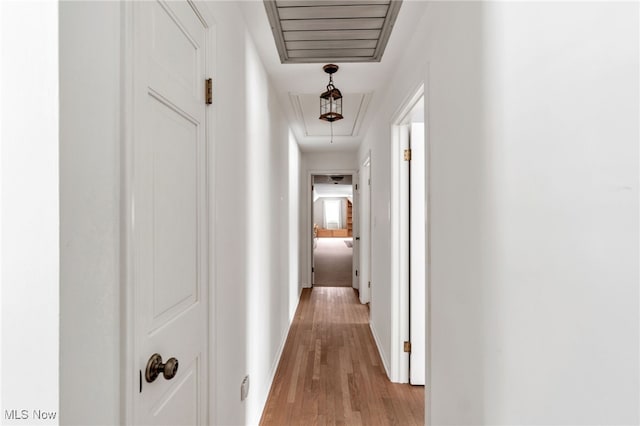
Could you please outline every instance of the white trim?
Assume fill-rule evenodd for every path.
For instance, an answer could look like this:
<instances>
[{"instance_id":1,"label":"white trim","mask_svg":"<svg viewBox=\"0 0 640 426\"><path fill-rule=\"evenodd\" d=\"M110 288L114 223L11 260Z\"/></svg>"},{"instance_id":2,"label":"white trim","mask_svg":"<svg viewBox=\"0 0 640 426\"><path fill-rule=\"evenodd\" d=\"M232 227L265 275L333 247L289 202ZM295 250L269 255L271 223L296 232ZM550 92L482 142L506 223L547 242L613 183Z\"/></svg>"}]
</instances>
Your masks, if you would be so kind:
<instances>
[{"instance_id":1,"label":"white trim","mask_svg":"<svg viewBox=\"0 0 640 426\"><path fill-rule=\"evenodd\" d=\"M122 50L121 71L122 75L121 98L121 133L122 139L120 155L120 187L121 195L120 210L121 236L120 259L121 269L120 273L122 306L121 331L122 335L121 342L122 382L121 397L121 424L130 425L134 424L134 392L136 372L136 363L134 359L135 335L136 328L134 310L135 303L133 281L133 257L132 242L133 227L130 213L133 205L133 166L134 94L133 88L134 80L133 67L134 59L133 2L121 2L122 27Z\"/></svg>"},{"instance_id":2,"label":"white trim","mask_svg":"<svg viewBox=\"0 0 640 426\"><path fill-rule=\"evenodd\" d=\"M217 375L216 362L216 344L217 340L216 327L216 273L217 269L215 235L217 236L215 214L216 186L214 165L215 165L215 138L217 123L218 102L215 102L216 97L214 92L214 102L206 108L205 115L206 123L205 127L206 165L206 180L207 186L206 215L208 222L207 252L209 257L207 274L208 284L208 322L207 326L208 340L208 370L208 377L206 381L208 400L205 424L212 424L217 410L217 392L216 379ZM214 18L206 2L198 0L188 0L194 10L207 29L205 57L205 72L206 78L213 78L217 73L217 22Z\"/></svg>"},{"instance_id":3,"label":"white trim","mask_svg":"<svg viewBox=\"0 0 640 426\"><path fill-rule=\"evenodd\" d=\"M278 367L280 363L289 334L291 330L291 327L295 318L295 313L290 319L286 332L284 333L273 361L268 378L265 384L265 393L263 389L263 395L260 399L258 407L262 407L260 411L260 418L257 420L260 421L273 384ZM298 301L295 310L296 313L300 303L300 298L302 294L302 289L300 289L298 296Z\"/></svg>"},{"instance_id":4,"label":"white trim","mask_svg":"<svg viewBox=\"0 0 640 426\"><path fill-rule=\"evenodd\" d=\"M390 371L387 360L384 356L384 352L382 350L382 346L380 342L379 338L371 322L369 322L369 326L381 360L386 373L389 378L390 376Z\"/></svg>"},{"instance_id":5,"label":"white trim","mask_svg":"<svg viewBox=\"0 0 640 426\"><path fill-rule=\"evenodd\" d=\"M366 114L372 95L371 91L367 93L364 93L356 115L356 119L353 126L352 130L351 135L359 135L363 124L364 118Z\"/></svg>"},{"instance_id":6,"label":"white trim","mask_svg":"<svg viewBox=\"0 0 640 426\"><path fill-rule=\"evenodd\" d=\"M392 116L392 125L397 125L401 124L406 119L408 115L415 106L420 99L425 93L425 84L423 80L419 84L415 85L413 89L409 92L410 94L404 98Z\"/></svg>"},{"instance_id":7,"label":"white trim","mask_svg":"<svg viewBox=\"0 0 640 426\"><path fill-rule=\"evenodd\" d=\"M408 245L408 227L401 219L405 213L405 207L402 203L402 195L408 191L408 182L402 178L402 172L407 166L402 157L403 145L403 132L402 128L410 112L424 94L424 82L420 82L405 98L393 115L390 133L391 139L389 156L391 160L391 270L391 368L390 381L400 383L409 383L409 354L404 352L403 342L409 339L409 333L408 262L403 261L408 254L406 249Z\"/></svg>"},{"instance_id":8,"label":"white trim","mask_svg":"<svg viewBox=\"0 0 640 426\"><path fill-rule=\"evenodd\" d=\"M400 124L392 124L391 131L390 155L391 161L391 198L392 202L391 211L391 340L391 351L390 355L392 368L390 378L392 382L403 383L408 383L408 355L403 351L402 344L408 337L408 318L401 313L408 312L408 300L405 287L408 286L407 276L408 272L401 264L402 260L407 258L406 241L406 223L400 220L406 212L402 202L402 195L408 188L406 180L402 178L402 170L406 167L402 159L402 151L407 143L407 132ZM404 119L403 115L396 123ZM405 223L405 230L401 227Z\"/></svg>"},{"instance_id":9,"label":"white trim","mask_svg":"<svg viewBox=\"0 0 640 426\"><path fill-rule=\"evenodd\" d=\"M426 79L423 85L424 120L425 132L426 176L425 188L426 194L426 206L425 213L427 217L426 228L426 265L427 269L425 277L425 292L426 296L425 309L426 309L425 342L426 346L425 351L426 362L425 367L425 425L432 425L431 410L431 362L432 358L431 351L432 324L431 315L432 311L431 302L431 234L431 210L432 200L431 196L432 192L431 188L431 145L429 95L430 69L430 63L426 63Z\"/></svg>"},{"instance_id":10,"label":"white trim","mask_svg":"<svg viewBox=\"0 0 640 426\"><path fill-rule=\"evenodd\" d=\"M358 173L360 182L358 225L359 235L359 263L360 267L359 288L359 295L360 303L364 304L369 303L372 308L371 288L368 283L373 281L371 275L372 244L371 208L372 204L371 171L371 150L367 150L363 159L361 162L362 166ZM363 225L364 221L360 218L368 216L366 230ZM362 200L366 199L366 203Z\"/></svg>"},{"instance_id":11,"label":"white trim","mask_svg":"<svg viewBox=\"0 0 640 426\"><path fill-rule=\"evenodd\" d=\"M309 210L307 216L304 220L306 223L304 228L306 231L302 233L300 237L302 241L301 243L304 251L303 255L309 262L307 269L304 273L307 279L306 283L303 282L303 288L313 288L313 276L312 272L313 260L313 193L311 189L314 175L325 175L336 174L351 175L352 177L356 174L356 170L350 169L307 169L307 179L305 191L305 201L306 205Z\"/></svg>"},{"instance_id":12,"label":"white trim","mask_svg":"<svg viewBox=\"0 0 640 426\"><path fill-rule=\"evenodd\" d=\"M352 223L353 251L352 272L353 288L357 289L360 293L360 283L361 279L360 264L360 245L361 241L360 234L360 222L358 218L360 214L360 191L362 187L360 180L360 170L359 168L353 176L352 174L352 184L356 184L353 188L352 205Z\"/></svg>"}]
</instances>

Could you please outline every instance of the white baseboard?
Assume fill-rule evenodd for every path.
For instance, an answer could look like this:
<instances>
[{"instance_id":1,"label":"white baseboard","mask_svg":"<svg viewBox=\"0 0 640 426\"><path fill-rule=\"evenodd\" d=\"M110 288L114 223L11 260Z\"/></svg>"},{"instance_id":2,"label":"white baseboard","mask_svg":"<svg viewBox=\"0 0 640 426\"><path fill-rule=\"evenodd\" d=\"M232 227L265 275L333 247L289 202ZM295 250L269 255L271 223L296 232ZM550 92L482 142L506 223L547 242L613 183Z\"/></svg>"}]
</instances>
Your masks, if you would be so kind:
<instances>
[{"instance_id":1,"label":"white baseboard","mask_svg":"<svg viewBox=\"0 0 640 426\"><path fill-rule=\"evenodd\" d=\"M284 333L277 351L277 354L271 367L268 382L267 380L268 385L261 398L257 407L261 407L259 414L256 421L253 423L257 424L260 420L264 411L269 394L274 381L276 372L284 350L285 346L295 315L289 322L286 332ZM301 292L300 290L298 297L298 302L294 311L297 310L299 304Z\"/></svg>"},{"instance_id":2,"label":"white baseboard","mask_svg":"<svg viewBox=\"0 0 640 426\"><path fill-rule=\"evenodd\" d=\"M286 333L285 333L277 352L277 354L272 365L268 380L267 382L268 384L263 391L263 393L257 406L260 407L260 411L257 417L253 423L258 424L261 418L265 408L266 404L277 370L283 352L290 328L290 324Z\"/></svg>"},{"instance_id":3,"label":"white baseboard","mask_svg":"<svg viewBox=\"0 0 640 426\"><path fill-rule=\"evenodd\" d=\"M373 336L379 354L382 361L383 365L384 368L388 378L391 379L390 370L388 366L388 363L384 355L384 351L381 350L382 347L379 340L378 336L372 323L370 322L369 321L369 326Z\"/></svg>"}]
</instances>

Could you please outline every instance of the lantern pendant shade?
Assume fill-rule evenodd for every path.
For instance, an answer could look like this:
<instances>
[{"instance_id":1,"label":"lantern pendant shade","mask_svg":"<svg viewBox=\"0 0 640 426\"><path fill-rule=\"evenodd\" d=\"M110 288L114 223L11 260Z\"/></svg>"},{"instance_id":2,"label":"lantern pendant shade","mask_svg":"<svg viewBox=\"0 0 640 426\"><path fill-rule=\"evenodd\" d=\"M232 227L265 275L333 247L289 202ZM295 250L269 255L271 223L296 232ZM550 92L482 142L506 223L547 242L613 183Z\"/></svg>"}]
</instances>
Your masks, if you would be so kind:
<instances>
[{"instance_id":1,"label":"lantern pendant shade","mask_svg":"<svg viewBox=\"0 0 640 426\"><path fill-rule=\"evenodd\" d=\"M342 111L342 95L339 89L338 89L333 85L332 76L338 69L337 65L329 64L322 67L330 76L329 83L326 88L327 90L320 95L320 115L319 119L329 122L333 122L343 118Z\"/></svg>"},{"instance_id":2,"label":"lantern pendant shade","mask_svg":"<svg viewBox=\"0 0 640 426\"><path fill-rule=\"evenodd\" d=\"M342 119L342 95L339 89L334 88L324 92L320 96L320 119L330 122Z\"/></svg>"}]
</instances>

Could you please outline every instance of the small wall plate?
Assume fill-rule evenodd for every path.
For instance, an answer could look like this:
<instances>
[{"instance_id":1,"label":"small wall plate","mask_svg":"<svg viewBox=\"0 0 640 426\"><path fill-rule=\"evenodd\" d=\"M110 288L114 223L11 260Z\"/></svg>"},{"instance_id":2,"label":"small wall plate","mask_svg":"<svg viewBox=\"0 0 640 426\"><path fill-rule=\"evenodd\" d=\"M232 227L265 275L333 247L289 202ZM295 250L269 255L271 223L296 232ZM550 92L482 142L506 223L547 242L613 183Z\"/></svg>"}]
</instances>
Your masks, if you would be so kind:
<instances>
[{"instance_id":1,"label":"small wall plate","mask_svg":"<svg viewBox=\"0 0 640 426\"><path fill-rule=\"evenodd\" d=\"M249 386L250 384L249 379L249 375L248 375L243 378L243 380L241 384L241 401L243 401L247 398L249 391Z\"/></svg>"}]
</instances>

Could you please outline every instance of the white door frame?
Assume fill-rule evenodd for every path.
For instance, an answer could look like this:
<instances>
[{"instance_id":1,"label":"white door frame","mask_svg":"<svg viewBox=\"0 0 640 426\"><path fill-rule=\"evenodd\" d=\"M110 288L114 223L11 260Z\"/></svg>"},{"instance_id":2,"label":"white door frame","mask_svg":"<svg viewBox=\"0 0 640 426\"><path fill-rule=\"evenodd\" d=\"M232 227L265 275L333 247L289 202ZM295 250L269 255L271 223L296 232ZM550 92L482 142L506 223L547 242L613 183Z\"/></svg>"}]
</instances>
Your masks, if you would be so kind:
<instances>
[{"instance_id":1,"label":"white door frame","mask_svg":"<svg viewBox=\"0 0 640 426\"><path fill-rule=\"evenodd\" d=\"M303 238L306 234L308 241L302 241L303 246L307 252L305 256L308 259L309 263L306 273L309 285L309 289L313 287L313 271L312 273L313 261L313 193L312 188L314 175L334 175L338 174L343 175L352 175L352 185L353 183L353 177L356 175L357 171L352 169L323 169L319 170L309 170L307 175L306 194L306 204L309 209L306 219L306 227L307 231L302 234ZM353 198L355 204L355 195Z\"/></svg>"},{"instance_id":2,"label":"white door frame","mask_svg":"<svg viewBox=\"0 0 640 426\"><path fill-rule=\"evenodd\" d=\"M120 221L121 251L120 255L121 305L121 346L122 362L120 424L127 425L134 425L134 400L139 378L139 366L134 355L136 333L135 312L135 293L133 269L134 262L133 251L133 214L134 176L133 161L135 120L134 113L134 66L135 62L134 39L134 2L121 2L123 20L121 64L122 78L120 119L122 140L120 151ZM214 147L216 116L216 101L206 109L205 135L207 150L206 180L208 229L210 233L207 237L209 264L208 283L208 322L210 326L215 316L215 272L215 248L214 239L215 185L213 168L214 162ZM217 72L216 47L216 21L205 2L198 0L187 0L204 26L208 28L205 62L206 74L212 76ZM215 357L215 327L208 326L208 376L207 380L208 392L208 412L204 424L212 424L212 416L216 412Z\"/></svg>"},{"instance_id":3,"label":"white door frame","mask_svg":"<svg viewBox=\"0 0 640 426\"><path fill-rule=\"evenodd\" d=\"M408 124L411 155L411 161L405 161L408 165L409 190L408 199L409 214L408 218L409 268L409 340L411 344L411 351L409 355L409 382L413 385L424 385L424 381L426 362L426 330L426 303L425 282L427 270L426 263L427 236L426 222L428 218L426 212L426 175L428 171L426 166L425 133L425 121L417 122L412 119ZM424 97L419 101L424 107Z\"/></svg>"},{"instance_id":4,"label":"white door frame","mask_svg":"<svg viewBox=\"0 0 640 426\"><path fill-rule=\"evenodd\" d=\"M421 97L425 96L425 132L428 127L427 116L427 101L424 82L420 82L409 94L393 116L391 128L391 142L390 147L391 169L391 251L392 255L391 264L391 339L392 343L391 348L390 377L391 381L399 383L409 383L409 354L404 351L403 342L409 341L409 266L408 257L409 233L407 221L402 219L408 217L408 201L409 186L407 170L407 165L403 158L403 152L408 143L408 129L404 124L407 116ZM427 323L425 328L427 345L426 385L429 385L429 370L430 359L428 347L430 338L429 306L430 272L426 276L426 297ZM429 272L429 223L427 223L427 268ZM430 192L430 181L427 173L426 191L428 200ZM425 151L429 159L429 140L425 137ZM427 218L429 214L430 207L428 202L427 209Z\"/></svg>"},{"instance_id":5,"label":"white door frame","mask_svg":"<svg viewBox=\"0 0 640 426\"><path fill-rule=\"evenodd\" d=\"M360 180L360 169L352 176L353 194L352 221L353 237L353 255L352 270L353 288L360 290L360 275L361 277L360 268L360 223L359 219L360 209L360 191L362 187Z\"/></svg>"},{"instance_id":6,"label":"white door frame","mask_svg":"<svg viewBox=\"0 0 640 426\"><path fill-rule=\"evenodd\" d=\"M359 176L361 181L359 189L360 191L360 205L358 219L360 220L358 228L360 241L359 239L360 288L359 292L360 302L364 304L371 302L371 288L369 283L371 282L371 235L371 152L368 150L360 164Z\"/></svg>"}]
</instances>

